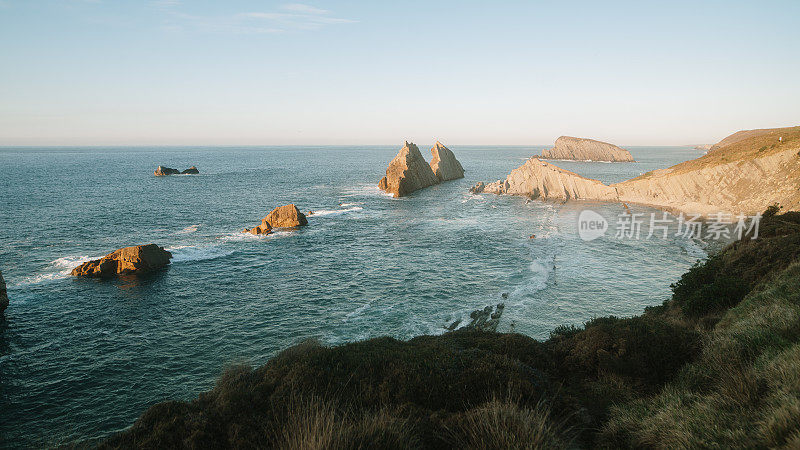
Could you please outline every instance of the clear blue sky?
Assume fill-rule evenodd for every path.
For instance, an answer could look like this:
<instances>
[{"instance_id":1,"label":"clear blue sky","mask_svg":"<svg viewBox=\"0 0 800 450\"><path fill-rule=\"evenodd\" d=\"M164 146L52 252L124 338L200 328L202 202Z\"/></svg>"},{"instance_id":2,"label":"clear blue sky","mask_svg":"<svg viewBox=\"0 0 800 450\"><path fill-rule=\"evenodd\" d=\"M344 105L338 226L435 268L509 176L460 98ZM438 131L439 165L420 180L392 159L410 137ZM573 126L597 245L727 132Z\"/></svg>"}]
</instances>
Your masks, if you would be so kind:
<instances>
[{"instance_id":1,"label":"clear blue sky","mask_svg":"<svg viewBox=\"0 0 800 450\"><path fill-rule=\"evenodd\" d=\"M305 3L231 0L0 0L0 145L299 144L402 144L403 139L451 144L548 144L561 134L596 138L624 145L661 145L713 142L738 129L800 125L800 1L633 1L629 2L509 1L321 1Z\"/></svg>"}]
</instances>

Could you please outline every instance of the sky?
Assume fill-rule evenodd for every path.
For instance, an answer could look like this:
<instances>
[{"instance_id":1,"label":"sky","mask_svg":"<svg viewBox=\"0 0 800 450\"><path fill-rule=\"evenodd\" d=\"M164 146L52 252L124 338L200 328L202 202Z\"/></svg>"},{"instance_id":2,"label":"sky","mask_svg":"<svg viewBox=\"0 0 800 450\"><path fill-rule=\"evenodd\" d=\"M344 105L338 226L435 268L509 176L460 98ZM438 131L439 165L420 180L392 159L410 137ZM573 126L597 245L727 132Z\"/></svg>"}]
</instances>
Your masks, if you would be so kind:
<instances>
[{"instance_id":1,"label":"sky","mask_svg":"<svg viewBox=\"0 0 800 450\"><path fill-rule=\"evenodd\" d=\"M625 145L675 145L713 143L736 130L800 125L800 1L454 1L319 1L302 3L232 0L0 0L0 145L386 145L440 140L447 145L547 145L561 135L588 137Z\"/></svg>"}]
</instances>

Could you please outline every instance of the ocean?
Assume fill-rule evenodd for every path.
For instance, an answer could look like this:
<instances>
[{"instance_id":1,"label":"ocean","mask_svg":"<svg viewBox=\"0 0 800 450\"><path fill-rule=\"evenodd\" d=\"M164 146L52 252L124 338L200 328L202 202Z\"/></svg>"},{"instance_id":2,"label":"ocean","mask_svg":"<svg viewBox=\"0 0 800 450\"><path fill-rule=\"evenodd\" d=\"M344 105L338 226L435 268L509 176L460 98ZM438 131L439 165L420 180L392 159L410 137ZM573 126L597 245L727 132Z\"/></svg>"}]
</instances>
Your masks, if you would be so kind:
<instances>
[{"instance_id":1,"label":"ocean","mask_svg":"<svg viewBox=\"0 0 800 450\"><path fill-rule=\"evenodd\" d=\"M702 243L670 235L667 239L626 239L613 237L614 220L625 209L620 204L539 202L517 197L468 193L476 181L498 181L544 147L451 146L466 171L465 178L441 184L396 200L377 190L377 182L400 147L274 147L0 148L0 268L7 283L10 305L0 326L0 447L48 446L99 438L129 426L150 404L169 399L191 399L211 386L224 368L237 364L261 365L283 348L311 337L329 345L387 335L401 339L444 332L445 326L484 306L504 302L506 306L498 331L513 331L544 339L558 324L578 325L597 316L632 316L670 297L670 284L705 254ZM169 268L139 279L99 280L70 278L71 268L121 247L151 243L165 247L175 255ZM558 166L606 182L616 182L702 155L689 147L631 147L636 163L553 162ZM275 206L295 203L304 212L313 211L307 227L259 237L240 232L259 223ZM611 230L602 238L584 242L577 233L576 216L588 208L609 219ZM158 164L183 170L195 164L201 174L154 178ZM631 209L648 215L655 210L631 205ZM419 146L428 159L430 145Z\"/></svg>"}]
</instances>

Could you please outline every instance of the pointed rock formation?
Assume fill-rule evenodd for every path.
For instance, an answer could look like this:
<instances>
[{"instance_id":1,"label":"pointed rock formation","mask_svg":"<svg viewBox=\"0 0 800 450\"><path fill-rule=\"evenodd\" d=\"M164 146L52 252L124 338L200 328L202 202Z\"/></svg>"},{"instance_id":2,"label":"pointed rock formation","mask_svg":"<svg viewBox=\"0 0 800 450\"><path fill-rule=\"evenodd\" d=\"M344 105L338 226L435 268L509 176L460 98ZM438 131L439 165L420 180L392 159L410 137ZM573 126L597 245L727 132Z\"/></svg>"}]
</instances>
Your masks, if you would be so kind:
<instances>
[{"instance_id":1,"label":"pointed rock formation","mask_svg":"<svg viewBox=\"0 0 800 450\"><path fill-rule=\"evenodd\" d=\"M3 315L5 310L9 304L9 300L7 294L6 285L2 276L2 274L0 271L0 319Z\"/></svg>"},{"instance_id":2,"label":"pointed rock formation","mask_svg":"<svg viewBox=\"0 0 800 450\"><path fill-rule=\"evenodd\" d=\"M405 196L417 190L434 185L440 182L429 165L422 156L417 146L413 143L405 142L404 146L390 163L386 170L386 176L379 181L379 188L384 191L393 194L394 197L400 197Z\"/></svg>"},{"instance_id":3,"label":"pointed rock formation","mask_svg":"<svg viewBox=\"0 0 800 450\"><path fill-rule=\"evenodd\" d=\"M626 162L634 162L634 159L628 151L609 143L588 139L565 136L561 136L556 140L554 148L542 151L542 158L547 159L559 159L568 160L591 161Z\"/></svg>"},{"instance_id":4,"label":"pointed rock formation","mask_svg":"<svg viewBox=\"0 0 800 450\"><path fill-rule=\"evenodd\" d=\"M437 141L431 151L433 157L430 163L430 166L435 175L440 182L462 178L464 177L464 170L460 163L455 157L452 151L451 151L438 141Z\"/></svg>"},{"instance_id":5,"label":"pointed rock formation","mask_svg":"<svg viewBox=\"0 0 800 450\"><path fill-rule=\"evenodd\" d=\"M561 200L580 199L603 200L616 200L617 196L615 188L605 185L599 181L587 178L563 169L534 157L530 159L524 164L510 173L506 179L487 184L479 183L470 190L474 193L482 192L500 194L523 195L544 200L551 199Z\"/></svg>"},{"instance_id":6,"label":"pointed rock formation","mask_svg":"<svg viewBox=\"0 0 800 450\"><path fill-rule=\"evenodd\" d=\"M191 167L181 172L181 174L199 174L199 170L194 166Z\"/></svg>"},{"instance_id":7,"label":"pointed rock formation","mask_svg":"<svg viewBox=\"0 0 800 450\"><path fill-rule=\"evenodd\" d=\"M257 235L264 234L269 234L273 228L292 228L307 225L307 220L305 215L293 204L288 204L274 209L263 219L261 224L251 229L245 229L242 231Z\"/></svg>"},{"instance_id":8,"label":"pointed rock formation","mask_svg":"<svg viewBox=\"0 0 800 450\"><path fill-rule=\"evenodd\" d=\"M169 264L172 254L155 244L147 245L133 246L119 249L99 259L87 262L73 269L71 274L75 276L98 277L106 278L118 275L144 274L164 267Z\"/></svg>"}]
</instances>

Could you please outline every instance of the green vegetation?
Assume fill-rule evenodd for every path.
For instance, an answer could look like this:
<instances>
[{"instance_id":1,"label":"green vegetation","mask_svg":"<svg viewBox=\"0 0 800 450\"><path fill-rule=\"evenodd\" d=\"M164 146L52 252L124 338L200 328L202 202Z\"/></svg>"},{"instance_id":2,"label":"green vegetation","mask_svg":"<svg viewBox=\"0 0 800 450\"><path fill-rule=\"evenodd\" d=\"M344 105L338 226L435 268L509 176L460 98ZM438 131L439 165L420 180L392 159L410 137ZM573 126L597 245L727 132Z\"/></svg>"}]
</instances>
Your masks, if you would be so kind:
<instances>
[{"instance_id":1,"label":"green vegetation","mask_svg":"<svg viewBox=\"0 0 800 450\"><path fill-rule=\"evenodd\" d=\"M544 343L521 335L467 330L401 341L386 337L329 348L310 340L284 351L260 368L234 367L221 376L214 388L190 402L165 402L152 407L128 430L109 438L101 447L119 448L206 447L341 448L683 448L729 447L746 448L799 448L800 440L800 213L765 214L758 239L735 242L702 264L696 265L673 285L673 298L635 318L597 318L580 327L558 327Z\"/></svg>"}]
</instances>

